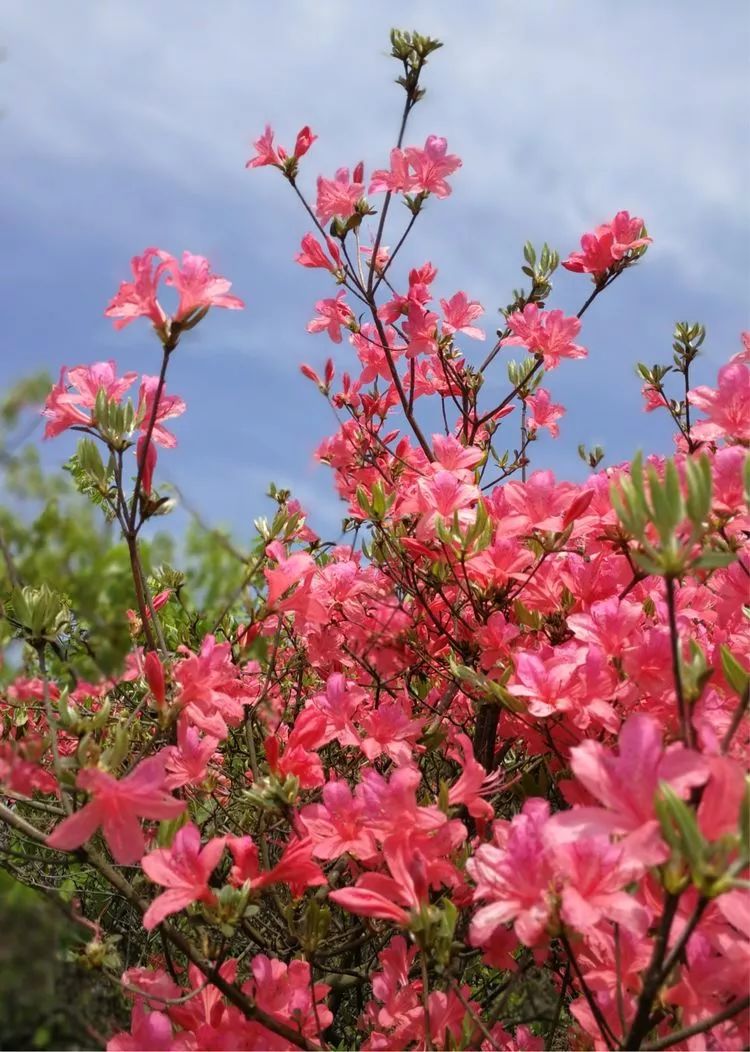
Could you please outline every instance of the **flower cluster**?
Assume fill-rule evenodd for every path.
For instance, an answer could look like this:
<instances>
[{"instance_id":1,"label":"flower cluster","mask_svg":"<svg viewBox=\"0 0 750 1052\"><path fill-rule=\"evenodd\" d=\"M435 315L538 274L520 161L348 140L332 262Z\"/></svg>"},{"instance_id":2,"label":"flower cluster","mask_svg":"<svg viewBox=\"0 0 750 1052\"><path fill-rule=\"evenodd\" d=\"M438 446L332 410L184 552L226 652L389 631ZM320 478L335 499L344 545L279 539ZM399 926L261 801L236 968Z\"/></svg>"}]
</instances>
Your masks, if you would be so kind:
<instances>
[{"instance_id":1,"label":"flower cluster","mask_svg":"<svg viewBox=\"0 0 750 1052\"><path fill-rule=\"evenodd\" d=\"M582 484L562 480L530 460L541 428L556 438L563 409L540 384L546 372L586 356L578 340L586 310L648 247L643 221L622 212L589 235L563 265L594 276L596 288L573 318L547 307L553 256L528 254L531 289L516 295L494 349L480 362L462 344L483 339L482 306L465 291L440 296L437 267L426 261L397 276L404 236L386 251L380 223L367 253L360 250L358 227L371 212L360 165L317 180L316 232L305 235L296 261L339 287L317 303L308 331L349 347L346 369L302 367L335 412L337 427L317 448L346 507L348 538L326 546L311 532L300 505L278 492L274 522L260 521L256 557L215 625L157 594L137 558L138 530L154 510L147 447L172 442L162 423L185 408L163 392L174 341L212 306L241 306L201 258L146 251L107 312L121 326L139 315L152 322L162 345L162 373L142 380L139 404L126 415L122 400L137 374L117 376L113 362L66 370L45 407L50 436L76 427L106 446L115 462L112 478L83 451L78 463L120 523L133 558L137 646L120 678L67 691L62 662L51 679L43 659L54 618L39 593L22 589L13 618L38 662L38 679L16 679L1 699L0 790L18 803L0 813L11 825L30 796L39 850L73 851L95 880L110 881L142 922L144 950L121 975L132 1004L131 1027L110 1039L109 1049L468 1048L494 1049L687 1047L741 1049L748 1042L748 700L750 676L748 467L750 367L742 354L720 370L717 388L690 386L691 334L676 359L689 391L683 402L664 395L666 371L645 371L650 409L662 398L679 430L676 455L595 469ZM440 137L429 136L424 147L393 148L389 167L374 171L367 193L402 197L414 222L430 198L443 198L460 163ZM292 184L315 136L304 127L290 155L267 128L248 167L274 166ZM394 33L410 109L419 100L418 75L436 41ZM133 498L124 494L118 456L135 431L146 437ZM486 373L507 347L526 348L524 360L507 364L510 391L499 399ZM181 296L170 320L155 297L162 274Z\"/></svg>"}]
</instances>

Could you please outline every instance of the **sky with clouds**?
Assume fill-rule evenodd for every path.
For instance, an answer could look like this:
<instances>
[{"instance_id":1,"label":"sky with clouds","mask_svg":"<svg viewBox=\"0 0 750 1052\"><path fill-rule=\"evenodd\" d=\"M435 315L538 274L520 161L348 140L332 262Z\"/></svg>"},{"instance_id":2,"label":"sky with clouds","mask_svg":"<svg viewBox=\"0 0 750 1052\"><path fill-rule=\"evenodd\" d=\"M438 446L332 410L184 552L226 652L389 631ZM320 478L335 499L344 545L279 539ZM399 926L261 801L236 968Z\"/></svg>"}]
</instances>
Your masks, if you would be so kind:
<instances>
[{"instance_id":1,"label":"sky with clouds","mask_svg":"<svg viewBox=\"0 0 750 1052\"><path fill-rule=\"evenodd\" d=\"M316 299L331 294L323 273L303 270L291 262L309 222L278 172L244 170L254 140L268 121L288 145L305 122L321 137L303 163L301 185L313 192L315 175L363 160L368 171L386 165L402 105L387 41L391 25L415 28L445 41L426 71L427 98L416 108L406 143L440 134L465 161L447 201L430 201L402 257L404 267L430 260L440 269L436 292L444 297L461 288L483 303L489 340L498 324L497 310L518 283L521 248L526 238L570 252L582 233L624 208L644 217L655 241L642 265L623 276L587 314L581 340L591 351L588 360L564 363L548 384L568 410L557 444L543 439L533 449L535 461L566 477L583 477L577 443L605 445L610 463L630 457L639 446L669 450L671 434L663 417L642 415L635 361L668 361L674 320L702 320L709 332L696 380L710 383L718 366L739 348L739 330L748 327L750 7L742 0L706 4L699 0L578 0L361 3L343 0L284 0L275 4L235 0L100 0L16 2L3 4L0 76L0 137L4 158L0 381L3 386L31 371L115 357L122 370L158 371L159 350L145 323L116 334L102 312L136 254L150 245L205 254L248 303L245 312L214 311L181 345L170 366L170 390L185 397L189 412L174 426L180 443L160 464L206 518L248 536L253 518L268 509L263 495L270 479L292 487L322 531L333 535L341 515L328 470L313 460L314 445L333 429L330 411L298 369L303 361L318 367L332 351L341 369L351 362L352 350L304 332ZM586 278L561 272L552 305L574 313L589 292ZM45 448L45 461L61 462L73 449L66 436ZM487 398L506 389L500 362L489 380ZM405 213L395 209L387 243L395 244ZM465 349L477 362L485 349L466 341Z\"/></svg>"}]
</instances>

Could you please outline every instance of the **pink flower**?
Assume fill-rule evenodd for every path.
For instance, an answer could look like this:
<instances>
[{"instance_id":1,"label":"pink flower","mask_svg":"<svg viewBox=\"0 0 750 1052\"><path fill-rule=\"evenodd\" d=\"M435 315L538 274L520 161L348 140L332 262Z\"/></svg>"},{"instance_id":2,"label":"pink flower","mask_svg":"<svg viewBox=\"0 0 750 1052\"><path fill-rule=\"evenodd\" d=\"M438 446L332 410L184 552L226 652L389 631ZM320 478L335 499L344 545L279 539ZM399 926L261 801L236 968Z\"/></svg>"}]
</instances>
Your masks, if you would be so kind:
<instances>
[{"instance_id":1,"label":"pink flower","mask_svg":"<svg viewBox=\"0 0 750 1052\"><path fill-rule=\"evenodd\" d=\"M569 615L567 620L568 626L576 637L589 645L598 646L610 657L620 657L625 646L632 641L635 632L643 619L643 610L641 605L625 600L620 600L616 595L594 602L587 613L573 614Z\"/></svg>"},{"instance_id":2,"label":"pink flower","mask_svg":"<svg viewBox=\"0 0 750 1052\"><path fill-rule=\"evenodd\" d=\"M336 216L346 219L352 215L359 200L363 197L365 189L363 182L356 179L357 173L356 169L352 180L348 168L339 168L333 179L326 179L320 176L317 181L317 200L315 213L323 224Z\"/></svg>"},{"instance_id":3,"label":"pink flower","mask_svg":"<svg viewBox=\"0 0 750 1052\"><path fill-rule=\"evenodd\" d=\"M545 369L549 370L557 367L563 358L577 359L588 356L586 349L572 342L581 329L580 319L573 317L565 317L561 310L543 311L535 304L528 304L523 310L509 315L505 322L513 335L503 340L503 345L521 345L527 347L530 352L541 356Z\"/></svg>"},{"instance_id":4,"label":"pink flower","mask_svg":"<svg viewBox=\"0 0 750 1052\"><path fill-rule=\"evenodd\" d=\"M142 433L137 440L136 449L136 457L138 466L141 472L141 490L148 496L152 493L153 479L158 457L155 442L148 440L146 434Z\"/></svg>"},{"instance_id":5,"label":"pink flower","mask_svg":"<svg viewBox=\"0 0 750 1052\"><path fill-rule=\"evenodd\" d=\"M645 934L649 921L649 915L633 896L624 890L625 886L641 875L642 867L636 862L629 862L622 848L601 837L583 838L574 842L555 846L554 827L550 826L548 840L554 846L554 867L563 883L560 914L563 921L581 933L588 933L603 920L611 920L640 935Z\"/></svg>"},{"instance_id":6,"label":"pink flower","mask_svg":"<svg viewBox=\"0 0 750 1052\"><path fill-rule=\"evenodd\" d=\"M491 819L494 813L491 805L483 796L497 789L498 782L502 776L501 772L488 776L484 766L475 759L473 747L470 738L462 733L457 735L456 744L449 755L460 764L462 771L458 778L449 789L448 804L452 807L463 804L471 816L475 818ZM496 616L503 617L499 612Z\"/></svg>"},{"instance_id":7,"label":"pink flower","mask_svg":"<svg viewBox=\"0 0 750 1052\"><path fill-rule=\"evenodd\" d=\"M308 887L327 885L327 878L312 857L313 842L310 837L295 837L288 842L279 861L271 870L264 874L260 882L264 886L268 884L281 883L287 884L294 898L300 897Z\"/></svg>"},{"instance_id":8,"label":"pink flower","mask_svg":"<svg viewBox=\"0 0 750 1052\"><path fill-rule=\"evenodd\" d=\"M328 782L323 788L322 803L309 805L300 812L300 820L313 842L312 852L315 857L326 860L336 859L347 853L366 862L374 859L376 851L376 841L373 833L367 826L361 801L354 797L348 784L344 780Z\"/></svg>"},{"instance_id":9,"label":"pink flower","mask_svg":"<svg viewBox=\"0 0 750 1052\"><path fill-rule=\"evenodd\" d=\"M231 647L229 643L217 644L213 635L207 635L202 642L200 651L197 655L181 647L185 656L174 667L173 676L178 688L175 703L183 708L182 718L190 722L207 734L223 741L228 735L228 726L237 726L244 716L244 706L250 702L242 683L239 670L232 663Z\"/></svg>"},{"instance_id":10,"label":"pink flower","mask_svg":"<svg viewBox=\"0 0 750 1052\"><path fill-rule=\"evenodd\" d=\"M122 976L122 982L137 988L144 1000L147 1007L156 1009L166 999L177 999L182 995L182 991L178 984L174 982L166 971L160 968L155 969L144 967L135 966L126 970ZM136 993L135 997L141 998Z\"/></svg>"},{"instance_id":11,"label":"pink flower","mask_svg":"<svg viewBox=\"0 0 750 1052\"><path fill-rule=\"evenodd\" d=\"M44 438L55 437L72 426L93 426L93 410L100 390L104 391L108 400L120 400L137 377L137 373L131 372L117 378L115 361L96 362L90 366L62 367L58 384L53 387L47 398L42 414L48 421L45 430Z\"/></svg>"},{"instance_id":12,"label":"pink flower","mask_svg":"<svg viewBox=\"0 0 750 1052\"><path fill-rule=\"evenodd\" d=\"M115 860L122 865L133 864L141 858L145 849L145 842L138 818L162 820L175 818L185 810L185 804L170 795L165 784L165 756L163 751L142 761L123 779L117 780L110 774L97 768L85 768L78 773L77 787L90 793L92 798L84 807L62 821L47 839L49 846L57 849L71 851L86 843L100 826Z\"/></svg>"},{"instance_id":13,"label":"pink flower","mask_svg":"<svg viewBox=\"0 0 750 1052\"><path fill-rule=\"evenodd\" d=\"M333 1022L333 1016L325 1004L325 999L331 988L326 984L313 982L309 963L301 960L292 960L288 966L279 960L270 958L263 954L257 954L250 964L252 978L241 987L259 1008L284 1024L299 1028L304 1036L313 1039ZM266 1040L262 1037L249 1047L260 1049L267 1048L291 1047L286 1043L279 1045L277 1037L264 1029Z\"/></svg>"},{"instance_id":14,"label":"pink flower","mask_svg":"<svg viewBox=\"0 0 750 1052\"><path fill-rule=\"evenodd\" d=\"M302 239L301 246L301 251L294 260L304 267L325 269L332 273L336 273L341 267L341 258L339 248L331 238L326 238L326 244L330 257L326 253L322 246L312 233L306 233Z\"/></svg>"},{"instance_id":15,"label":"pink flower","mask_svg":"<svg viewBox=\"0 0 750 1052\"><path fill-rule=\"evenodd\" d=\"M509 656L511 642L521 634L516 626L508 622L501 611L495 611L490 616L485 625L476 632L476 640L482 651L480 660L482 669L487 671L500 662L500 660Z\"/></svg>"},{"instance_id":16,"label":"pink flower","mask_svg":"<svg viewBox=\"0 0 750 1052\"><path fill-rule=\"evenodd\" d=\"M197 901L212 903L216 898L208 885L208 881L223 852L225 844L225 837L211 839L201 851L200 830L191 823L179 829L170 848L159 849L141 858L141 868L152 881L169 889L153 901L144 915L143 923L146 930L150 931L168 916Z\"/></svg>"},{"instance_id":17,"label":"pink flower","mask_svg":"<svg viewBox=\"0 0 750 1052\"><path fill-rule=\"evenodd\" d=\"M326 877L312 857L314 845L311 837L295 837L288 842L277 864L268 871L260 871L257 847L251 837L227 837L227 843L235 863L230 873L230 883L238 887L247 882L255 889L265 887L277 883L283 883L288 885L294 897L300 897L308 887L323 885L327 883Z\"/></svg>"},{"instance_id":18,"label":"pink flower","mask_svg":"<svg viewBox=\"0 0 750 1052\"><path fill-rule=\"evenodd\" d=\"M447 154L447 139L431 135L426 138L424 148L410 147L403 152L411 171L408 188L409 192L431 193L440 198L450 196L451 188L446 181L446 177L454 173L462 164L459 156Z\"/></svg>"},{"instance_id":19,"label":"pink flower","mask_svg":"<svg viewBox=\"0 0 750 1052\"><path fill-rule=\"evenodd\" d=\"M429 887L425 858L419 850L412 850L401 838L391 837L386 840L383 846L383 855L391 876L378 873L367 873L359 877L354 887L344 888L330 892L328 897L347 911L363 916L374 917L392 921L405 928L409 923L409 911L418 912L427 899Z\"/></svg>"},{"instance_id":20,"label":"pink flower","mask_svg":"<svg viewBox=\"0 0 750 1052\"><path fill-rule=\"evenodd\" d=\"M169 395L162 389L151 438L153 442L166 448L174 448L178 441L163 425L164 421L178 417L184 413L187 407L184 401L179 396ZM139 430L145 434L149 428L159 381L158 376L148 376L144 375L141 380L137 416Z\"/></svg>"},{"instance_id":21,"label":"pink flower","mask_svg":"<svg viewBox=\"0 0 750 1052\"><path fill-rule=\"evenodd\" d=\"M216 750L220 740L208 735L201 737L197 729L184 720L180 720L177 730L178 745L167 747L168 756L165 763L165 768L168 773L165 783L170 790L187 785L198 785L206 779L208 771L207 766Z\"/></svg>"},{"instance_id":22,"label":"pink flower","mask_svg":"<svg viewBox=\"0 0 750 1052\"><path fill-rule=\"evenodd\" d=\"M168 273L164 283L175 288L179 295L179 304L173 320L180 323L186 320L195 312L205 310L211 307L221 307L229 309L244 309L244 302L236 296L229 294L230 281L211 272L209 261L204 257L184 251L180 265L175 258L165 253L159 253L164 261L163 269Z\"/></svg>"},{"instance_id":23,"label":"pink flower","mask_svg":"<svg viewBox=\"0 0 750 1052\"><path fill-rule=\"evenodd\" d=\"M110 1039L106 1046L107 1052L142 1052L147 1049L156 1052L177 1052L177 1050L193 1050L198 1048L193 1034L183 1033L173 1036L172 1023L165 1013L158 1011L148 1012L142 999L138 999L132 1008L131 1032L119 1032Z\"/></svg>"},{"instance_id":24,"label":"pink flower","mask_svg":"<svg viewBox=\"0 0 750 1052\"><path fill-rule=\"evenodd\" d=\"M346 295L345 290L340 290L335 299L330 298L319 301L314 305L318 315L307 324L307 331L311 333L318 333L326 331L333 342L341 343L341 327L348 328L355 318L352 311L344 301Z\"/></svg>"},{"instance_id":25,"label":"pink flower","mask_svg":"<svg viewBox=\"0 0 750 1052\"><path fill-rule=\"evenodd\" d=\"M372 175L369 187L369 193L389 192L394 193L408 192L411 185L411 177L406 156L403 150L394 147L390 154L390 169L375 170Z\"/></svg>"},{"instance_id":26,"label":"pink flower","mask_svg":"<svg viewBox=\"0 0 750 1052\"><path fill-rule=\"evenodd\" d=\"M361 723L364 734L360 747L370 761L384 754L391 757L397 764L408 763L412 755L415 743L421 733L426 719L413 720L400 702L394 699L382 702L377 708L363 716Z\"/></svg>"},{"instance_id":27,"label":"pink flower","mask_svg":"<svg viewBox=\"0 0 750 1052\"><path fill-rule=\"evenodd\" d=\"M709 768L700 755L678 744L664 750L658 723L648 715L637 713L629 718L622 728L619 738L619 753L617 757L599 742L587 739L571 750L571 766L577 779L603 807L577 806L554 817L552 824L571 841L585 835L627 834L628 851L632 858L648 865L657 864L667 858L667 850L661 839L659 824L654 812L654 799L661 781L668 782L674 791L684 797L693 786L702 785L709 777Z\"/></svg>"},{"instance_id":28,"label":"pink flower","mask_svg":"<svg viewBox=\"0 0 750 1052\"><path fill-rule=\"evenodd\" d=\"M461 332L470 337L481 340L485 340L485 334L482 329L471 324L484 313L483 307L476 301L469 301L465 292L459 291L449 300L441 299L440 303L443 311L444 320L442 328L444 333L452 336L457 332Z\"/></svg>"},{"instance_id":29,"label":"pink flower","mask_svg":"<svg viewBox=\"0 0 750 1052\"><path fill-rule=\"evenodd\" d=\"M478 488L473 484L462 482L453 472L437 469L432 476L419 478L413 495L404 500L399 509L402 515L416 512L421 515L418 531L420 539L430 536L434 533L437 517L450 521L457 512L460 524L467 525L476 518L475 507L480 495Z\"/></svg>"},{"instance_id":30,"label":"pink flower","mask_svg":"<svg viewBox=\"0 0 750 1052\"><path fill-rule=\"evenodd\" d=\"M712 440L718 438L725 438L743 441L750 441L750 367L742 362L734 361L723 366L718 373L718 389L713 389L707 386L700 386L688 392L688 402L706 413L707 419L694 424L692 430L694 437L703 440Z\"/></svg>"},{"instance_id":31,"label":"pink flower","mask_svg":"<svg viewBox=\"0 0 750 1052\"><path fill-rule=\"evenodd\" d=\"M263 135L253 143L257 155L246 162L246 168L255 168L265 166L275 166L281 168L288 157L287 151L282 147L275 147L273 142L274 132L270 125L266 125ZM298 160L307 153L313 143L318 137L312 133L309 126L305 126L297 134L293 156L294 160Z\"/></svg>"},{"instance_id":32,"label":"pink flower","mask_svg":"<svg viewBox=\"0 0 750 1052\"><path fill-rule=\"evenodd\" d=\"M166 316L156 297L159 280L168 260L172 258L167 253L153 247L145 250L143 254L132 258L131 267L133 274L133 282L122 282L118 291L105 310L105 316L114 319L114 326L118 331L140 317L148 318L157 329L161 329L166 321ZM163 260L154 269L154 264L157 259Z\"/></svg>"},{"instance_id":33,"label":"pink flower","mask_svg":"<svg viewBox=\"0 0 750 1052\"><path fill-rule=\"evenodd\" d=\"M72 387L78 390L80 399L82 405L93 408L100 390L104 392L108 401L113 400L120 401L138 375L134 372L130 372L119 378L116 373L116 364L114 360L103 362L98 362L88 366L78 366L68 370L68 380Z\"/></svg>"},{"instance_id":34,"label":"pink flower","mask_svg":"<svg viewBox=\"0 0 750 1052\"><path fill-rule=\"evenodd\" d=\"M158 655L154 650L145 655L144 664L144 676L158 707L163 708L166 702L166 689L164 669L160 659Z\"/></svg>"},{"instance_id":35,"label":"pink flower","mask_svg":"<svg viewBox=\"0 0 750 1052\"><path fill-rule=\"evenodd\" d=\"M312 133L309 126L304 126L297 134L293 156L297 161L307 153L318 136Z\"/></svg>"},{"instance_id":36,"label":"pink flower","mask_svg":"<svg viewBox=\"0 0 750 1052\"><path fill-rule=\"evenodd\" d=\"M422 353L431 354L437 352L437 337L438 315L428 310L414 298L408 298L408 320L403 323L403 331L408 340L408 345L405 356L410 359Z\"/></svg>"},{"instance_id":37,"label":"pink flower","mask_svg":"<svg viewBox=\"0 0 750 1052\"><path fill-rule=\"evenodd\" d=\"M645 384L641 391L644 401L644 412L651 412L657 409L668 407L668 401L662 392L657 388L650 384Z\"/></svg>"},{"instance_id":38,"label":"pink flower","mask_svg":"<svg viewBox=\"0 0 750 1052\"><path fill-rule=\"evenodd\" d=\"M281 166L281 161L285 158L286 154L282 148L276 149L273 142L274 134L271 125L266 125L264 132L253 144L257 155L246 162L246 168L255 168L265 166Z\"/></svg>"},{"instance_id":39,"label":"pink flower","mask_svg":"<svg viewBox=\"0 0 750 1052\"><path fill-rule=\"evenodd\" d=\"M604 274L614 264L621 260L629 253L651 243L652 238L645 236L644 221L638 217L631 218L627 211L620 211L611 222L600 226L592 233L585 233L581 239L582 252L574 252L561 264L571 271L591 273L596 279Z\"/></svg>"},{"instance_id":40,"label":"pink flower","mask_svg":"<svg viewBox=\"0 0 750 1052\"><path fill-rule=\"evenodd\" d=\"M288 557L281 543L273 542L266 548L266 554L277 561L277 568L273 569L264 568L264 573L268 584L267 597L268 608L273 608L279 598L293 586L309 575L315 568L315 563L312 557L306 552L296 552Z\"/></svg>"},{"instance_id":41,"label":"pink flower","mask_svg":"<svg viewBox=\"0 0 750 1052\"><path fill-rule=\"evenodd\" d=\"M54 385L46 399L42 414L47 420L44 433L44 439L55 437L71 427L78 426L89 426L92 422L91 412L85 414L80 407L81 399L79 394L71 392L66 381L67 369L62 366L58 383Z\"/></svg>"},{"instance_id":42,"label":"pink flower","mask_svg":"<svg viewBox=\"0 0 750 1052\"><path fill-rule=\"evenodd\" d=\"M105 315L114 319L115 328L120 329L139 317L149 318L157 330L164 331L168 318L156 297L158 285L163 274L168 273L165 282L179 292L179 305L173 321L184 322L195 312L217 306L233 309L243 308L244 304L238 297L228 294L231 282L211 273L209 262L203 257L184 252L181 264L170 254L163 250L150 248L130 262L135 281L122 283L118 292L105 311ZM161 260L154 269L155 259Z\"/></svg>"},{"instance_id":43,"label":"pink flower","mask_svg":"<svg viewBox=\"0 0 750 1052\"><path fill-rule=\"evenodd\" d=\"M471 471L484 457L484 452L475 446L464 446L453 436L436 433L432 437L432 444L437 463L443 468L458 475L463 472L467 474L466 481L474 481Z\"/></svg>"},{"instance_id":44,"label":"pink flower","mask_svg":"<svg viewBox=\"0 0 750 1052\"><path fill-rule=\"evenodd\" d=\"M545 389L539 388L536 393L529 396L526 401L528 411L527 422L527 430L536 432L541 427L547 428L553 438L557 438L559 434L559 427L557 421L565 414L565 408L560 404L552 403L550 393Z\"/></svg>"},{"instance_id":45,"label":"pink flower","mask_svg":"<svg viewBox=\"0 0 750 1052\"><path fill-rule=\"evenodd\" d=\"M527 800L521 813L508 822L498 820L494 825L495 844L483 844L467 863L467 870L476 884L475 900L489 900L489 904L479 909L472 920L470 937L472 945L483 945L490 940L498 927L512 921L518 940L531 947L542 938L552 907L550 888L553 872L550 856L543 838L543 830L549 819L549 803L537 798Z\"/></svg>"}]
</instances>

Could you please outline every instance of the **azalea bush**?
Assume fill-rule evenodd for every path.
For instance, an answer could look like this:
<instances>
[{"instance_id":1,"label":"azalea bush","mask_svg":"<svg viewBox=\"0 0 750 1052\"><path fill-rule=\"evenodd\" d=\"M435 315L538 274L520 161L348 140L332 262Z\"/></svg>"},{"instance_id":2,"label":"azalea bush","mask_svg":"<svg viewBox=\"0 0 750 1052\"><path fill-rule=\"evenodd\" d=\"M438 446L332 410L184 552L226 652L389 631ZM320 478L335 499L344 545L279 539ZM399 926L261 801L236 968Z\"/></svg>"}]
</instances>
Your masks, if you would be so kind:
<instances>
[{"instance_id":1,"label":"azalea bush","mask_svg":"<svg viewBox=\"0 0 750 1052\"><path fill-rule=\"evenodd\" d=\"M581 277L581 307L573 317L552 306L557 251L524 245L523 285L502 310L502 326L487 349L482 306L465 291L435 299L436 266L408 256L414 224L433 221L462 165L440 136L410 145L409 116L424 94L423 71L440 43L394 30L391 43L404 103L397 142L379 169L343 168L312 185L307 170L316 136L305 126L286 150L267 127L247 165L287 182L307 224L296 263L322 274L309 332L350 344L347 369L338 376L332 361L300 367L337 419L316 457L330 467L345 513L343 542L322 542L291 493L273 489L274 515L259 521L252 551L232 551L234 577L209 616L189 575L144 563L141 531L173 505L160 486L161 456L176 445L168 423L187 408L178 394L180 347L214 310L244 306L204 257L148 248L104 311L118 329L136 322L154 345L154 375L139 376L108 361L66 368L44 403L47 438L80 433L69 471L125 545L131 579L130 651L116 674L85 679L71 671L81 626L67 591L9 572L6 620L23 649L22 668L8 663L0 708L0 853L16 878L52 889L81 930L78 956L119 988L131 1011L129 1025L109 1037L108 1049L740 1049L748 1046L750 802L746 780L750 667L748 516L750 417L750 335L713 385L694 387L690 371L706 335L699 323L677 323L668 364L639 367L646 411L662 412L674 428L675 453L603 468L603 450L581 451L592 472L583 483L561 481L534 460L534 442L543 428L556 437L565 408L552 402L544 377L586 355L585 317L649 250L644 220L622 211L582 238L561 264Z\"/></svg>"}]
</instances>

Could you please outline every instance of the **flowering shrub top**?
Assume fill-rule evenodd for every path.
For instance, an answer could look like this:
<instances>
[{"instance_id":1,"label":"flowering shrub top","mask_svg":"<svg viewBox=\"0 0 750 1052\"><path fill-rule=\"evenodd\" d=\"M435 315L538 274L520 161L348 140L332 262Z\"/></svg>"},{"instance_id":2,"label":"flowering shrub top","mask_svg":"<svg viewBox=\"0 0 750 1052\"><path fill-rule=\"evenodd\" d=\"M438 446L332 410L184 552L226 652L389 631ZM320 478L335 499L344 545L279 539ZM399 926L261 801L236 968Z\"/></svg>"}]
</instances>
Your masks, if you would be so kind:
<instances>
[{"instance_id":1,"label":"flowering shrub top","mask_svg":"<svg viewBox=\"0 0 750 1052\"><path fill-rule=\"evenodd\" d=\"M524 247L529 290L516 292L494 344L480 364L463 351L464 340L484 340L481 305L466 291L436 300L436 267L425 261L397 277L407 233L433 198L447 197L462 163L435 134L421 146L403 146L408 114L421 97L420 74L437 41L394 32L392 43L406 97L401 133L387 166L366 175L362 164L318 179L314 206L298 187L300 164L317 137L303 127L290 155L266 128L247 167L275 167L299 195L315 228L303 236L297 262L339 287L317 302L308 330L351 345L348 371L301 367L333 409L338 427L318 448L346 507L348 543L322 545L291 496L278 492L274 521L260 523L242 594L231 597L218 624L207 626L170 581L149 579L139 558L138 531L169 504L155 489L156 445L175 446L163 423L186 409L164 386L179 341L215 307L243 306L202 257L146 249L106 311L118 329L139 317L149 321L163 352L160 375L142 378L137 405L124 400L137 374L118 375L113 362L65 370L44 407L49 438L71 428L85 432L72 466L80 486L118 523L132 559L136 611L130 613L135 647L122 677L67 690L59 644L76 631L62 598L34 587L18 588L7 606L38 678L9 685L1 706L7 724L0 747L1 820L59 867L71 851L92 879L109 885L139 917L150 963L128 966L121 982L133 1005L130 1030L111 1037L109 1048L539 1048L744 1048L747 1044L749 654L747 516L750 375L745 352L720 371L717 387L690 387L690 367L705 336L700 326L677 325L673 366L639 367L649 409L665 409L677 427L676 455L602 468L602 450L585 453L593 473L580 485L530 467L534 440L543 426L557 438L564 412L542 385L545 372L585 356L582 317L607 287L641 258L650 242L642 220L623 211L585 237L563 265L592 279L576 317L548 307L558 254ZM498 401L485 392L484 379L510 347L526 353L506 366L511 390ZM410 216L392 252L382 242L398 198ZM180 302L171 317L156 299L160 281L176 288ZM369 216L378 216L371 246L360 245L360 231ZM668 373L682 374L685 396L668 395ZM422 422L440 416L445 428L434 434Z\"/></svg>"}]
</instances>

